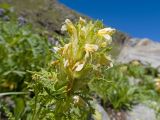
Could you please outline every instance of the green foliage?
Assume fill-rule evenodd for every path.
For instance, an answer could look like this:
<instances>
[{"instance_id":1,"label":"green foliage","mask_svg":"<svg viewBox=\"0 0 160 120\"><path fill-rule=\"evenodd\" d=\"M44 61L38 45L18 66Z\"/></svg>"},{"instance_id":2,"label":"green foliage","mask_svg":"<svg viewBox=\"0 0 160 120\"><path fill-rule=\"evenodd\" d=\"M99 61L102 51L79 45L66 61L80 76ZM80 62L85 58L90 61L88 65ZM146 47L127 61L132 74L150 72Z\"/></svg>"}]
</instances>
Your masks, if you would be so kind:
<instances>
[{"instance_id":1,"label":"green foliage","mask_svg":"<svg viewBox=\"0 0 160 120\"><path fill-rule=\"evenodd\" d=\"M142 65L136 65L133 63L129 63L131 64L126 64L116 65L108 70L107 72L105 71L104 70L105 77L102 79L94 79L89 85L91 90L97 93L103 100L105 105L107 104L108 107L111 107L117 110L122 110L122 109L126 110L127 109L131 109L134 104L141 102L148 99L149 97L150 99L153 93L154 95L158 97L157 93L156 93L154 83L155 85L154 79L157 72L156 69L153 68L148 66L149 67L146 67Z\"/></svg>"},{"instance_id":2,"label":"green foliage","mask_svg":"<svg viewBox=\"0 0 160 120\"><path fill-rule=\"evenodd\" d=\"M16 120L12 113L11 113L5 105L3 105L2 108L6 114L6 115L8 118L8 120Z\"/></svg>"},{"instance_id":3,"label":"green foliage","mask_svg":"<svg viewBox=\"0 0 160 120\"><path fill-rule=\"evenodd\" d=\"M0 21L0 67L0 91L8 91L8 89L13 90L20 90L25 86L23 86L24 81L27 81L31 79L31 75L27 72L27 70L31 71L36 70L40 70L41 67L45 67L51 59L49 47L49 44L46 38L32 32L31 28L29 25L23 26L18 26L20 25L16 22L11 21L9 22Z\"/></svg>"},{"instance_id":4,"label":"green foliage","mask_svg":"<svg viewBox=\"0 0 160 120\"><path fill-rule=\"evenodd\" d=\"M96 80L98 79L93 80L90 84L90 88L91 90L96 92L98 96L99 95L103 100L105 105L106 102L108 107L112 107L117 110L124 109L130 109L132 104L133 104L135 98L136 92L136 87L134 85L130 85L128 78L124 72L119 68L121 68L121 64L120 66L114 66L114 67L109 69L106 73L106 71L104 71L105 77L102 79Z\"/></svg>"},{"instance_id":5,"label":"green foliage","mask_svg":"<svg viewBox=\"0 0 160 120\"><path fill-rule=\"evenodd\" d=\"M76 94L81 96L82 101L77 103L78 104L74 104L75 100L74 99L74 95L70 96L68 96L66 91L67 87L65 82L61 83L63 81L59 81L57 77L57 73L47 70L41 70L43 71L33 73L34 84L30 84L29 88L36 94L30 103L30 105L32 109L31 119L38 119L47 120L45 119L54 120L60 119L63 120L70 120L87 119L89 111L90 113L91 111L91 110L88 105L89 105L89 103L87 104L83 101L88 99L86 95L80 92L78 93L74 93L76 96Z\"/></svg>"},{"instance_id":6,"label":"green foliage","mask_svg":"<svg viewBox=\"0 0 160 120\"><path fill-rule=\"evenodd\" d=\"M19 98L15 99L15 105L16 107L14 109L14 116L16 120L20 119L22 117L20 116L24 116L22 115L24 112L25 106L25 102L22 98Z\"/></svg>"}]
</instances>

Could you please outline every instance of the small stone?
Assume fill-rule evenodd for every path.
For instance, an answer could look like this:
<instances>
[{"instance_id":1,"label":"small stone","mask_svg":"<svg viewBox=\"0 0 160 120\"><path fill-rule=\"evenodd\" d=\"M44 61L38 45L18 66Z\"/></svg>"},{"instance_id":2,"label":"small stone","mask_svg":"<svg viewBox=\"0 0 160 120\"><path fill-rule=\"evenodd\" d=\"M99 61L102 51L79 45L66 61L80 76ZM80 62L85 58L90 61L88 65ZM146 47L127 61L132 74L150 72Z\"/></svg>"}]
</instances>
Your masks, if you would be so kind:
<instances>
[{"instance_id":1,"label":"small stone","mask_svg":"<svg viewBox=\"0 0 160 120\"><path fill-rule=\"evenodd\" d=\"M49 37L48 40L50 44L57 46L59 45L59 42L57 38Z\"/></svg>"},{"instance_id":2,"label":"small stone","mask_svg":"<svg viewBox=\"0 0 160 120\"><path fill-rule=\"evenodd\" d=\"M5 21L9 21L10 20L9 16L4 16L3 19Z\"/></svg>"},{"instance_id":3,"label":"small stone","mask_svg":"<svg viewBox=\"0 0 160 120\"><path fill-rule=\"evenodd\" d=\"M4 16L5 10L1 8L0 9L0 17Z\"/></svg>"},{"instance_id":4,"label":"small stone","mask_svg":"<svg viewBox=\"0 0 160 120\"><path fill-rule=\"evenodd\" d=\"M27 21L24 17L20 16L18 19L19 25L23 26L24 25L28 22Z\"/></svg>"}]
</instances>

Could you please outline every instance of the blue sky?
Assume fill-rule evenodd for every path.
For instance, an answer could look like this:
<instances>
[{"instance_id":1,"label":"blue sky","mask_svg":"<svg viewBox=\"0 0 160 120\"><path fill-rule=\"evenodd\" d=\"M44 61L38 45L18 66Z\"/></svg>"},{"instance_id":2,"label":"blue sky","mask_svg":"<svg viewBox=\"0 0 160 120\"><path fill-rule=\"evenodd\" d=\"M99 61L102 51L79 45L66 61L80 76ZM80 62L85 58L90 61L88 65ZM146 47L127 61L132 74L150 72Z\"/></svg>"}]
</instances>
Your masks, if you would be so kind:
<instances>
[{"instance_id":1,"label":"blue sky","mask_svg":"<svg viewBox=\"0 0 160 120\"><path fill-rule=\"evenodd\" d=\"M104 24L112 27L127 33L131 36L133 37L144 38L149 38L156 41L160 41L160 0L58 0L61 2L71 8L79 12L87 15L95 19L103 20Z\"/></svg>"}]
</instances>

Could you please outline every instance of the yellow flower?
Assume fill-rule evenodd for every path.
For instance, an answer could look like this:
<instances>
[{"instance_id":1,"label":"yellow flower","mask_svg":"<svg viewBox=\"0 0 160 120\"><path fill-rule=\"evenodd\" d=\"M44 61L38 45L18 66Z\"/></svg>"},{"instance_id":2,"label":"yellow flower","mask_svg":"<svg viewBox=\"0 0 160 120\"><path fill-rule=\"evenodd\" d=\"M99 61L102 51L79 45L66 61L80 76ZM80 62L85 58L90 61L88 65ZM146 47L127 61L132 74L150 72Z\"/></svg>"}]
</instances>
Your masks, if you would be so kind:
<instances>
[{"instance_id":1,"label":"yellow flower","mask_svg":"<svg viewBox=\"0 0 160 120\"><path fill-rule=\"evenodd\" d=\"M106 59L110 61L112 61L111 56L107 55L109 56L105 56Z\"/></svg>"},{"instance_id":2,"label":"yellow flower","mask_svg":"<svg viewBox=\"0 0 160 120\"><path fill-rule=\"evenodd\" d=\"M84 66L84 64L80 64L76 67L75 71L77 71L77 72L82 70Z\"/></svg>"},{"instance_id":3,"label":"yellow flower","mask_svg":"<svg viewBox=\"0 0 160 120\"><path fill-rule=\"evenodd\" d=\"M72 22L68 19L65 20L65 25L62 26L62 30L67 30L70 35L71 33L71 35L76 32L76 29Z\"/></svg>"},{"instance_id":4,"label":"yellow flower","mask_svg":"<svg viewBox=\"0 0 160 120\"><path fill-rule=\"evenodd\" d=\"M87 30L86 31L86 27L83 26L81 29L85 34Z\"/></svg>"},{"instance_id":5,"label":"yellow flower","mask_svg":"<svg viewBox=\"0 0 160 120\"><path fill-rule=\"evenodd\" d=\"M82 62L78 62L73 66L72 70L79 72L80 71L83 69L85 63L84 62L80 63Z\"/></svg>"},{"instance_id":6,"label":"yellow flower","mask_svg":"<svg viewBox=\"0 0 160 120\"><path fill-rule=\"evenodd\" d=\"M114 33L115 29L109 28L105 28L103 29L102 29L98 31L98 35L102 35L102 36L106 34L111 35Z\"/></svg>"},{"instance_id":7,"label":"yellow flower","mask_svg":"<svg viewBox=\"0 0 160 120\"><path fill-rule=\"evenodd\" d=\"M71 25L73 23L68 19L66 19L65 22L67 25Z\"/></svg>"},{"instance_id":8,"label":"yellow flower","mask_svg":"<svg viewBox=\"0 0 160 120\"><path fill-rule=\"evenodd\" d=\"M112 37L111 36L115 31L115 29L109 28L106 28L102 29L98 31L98 35L102 36L106 39L108 44L110 44L112 41Z\"/></svg>"},{"instance_id":9,"label":"yellow flower","mask_svg":"<svg viewBox=\"0 0 160 120\"><path fill-rule=\"evenodd\" d=\"M79 19L80 24L82 24L82 25L86 23L85 18L84 20L81 16Z\"/></svg>"},{"instance_id":10,"label":"yellow flower","mask_svg":"<svg viewBox=\"0 0 160 120\"><path fill-rule=\"evenodd\" d=\"M64 62L64 67L67 67L69 65L69 61L64 59L63 64Z\"/></svg>"},{"instance_id":11,"label":"yellow flower","mask_svg":"<svg viewBox=\"0 0 160 120\"><path fill-rule=\"evenodd\" d=\"M69 48L71 45L71 43L67 43L69 44L65 44L63 48L64 48L63 51L62 55L63 53L63 55L67 54L67 52Z\"/></svg>"},{"instance_id":12,"label":"yellow flower","mask_svg":"<svg viewBox=\"0 0 160 120\"><path fill-rule=\"evenodd\" d=\"M85 51L88 52L93 52L97 51L99 47L97 46L99 45L91 44L85 44Z\"/></svg>"},{"instance_id":13,"label":"yellow flower","mask_svg":"<svg viewBox=\"0 0 160 120\"><path fill-rule=\"evenodd\" d=\"M103 36L107 41L109 45L112 41L112 37L110 35L106 34L104 34Z\"/></svg>"}]
</instances>

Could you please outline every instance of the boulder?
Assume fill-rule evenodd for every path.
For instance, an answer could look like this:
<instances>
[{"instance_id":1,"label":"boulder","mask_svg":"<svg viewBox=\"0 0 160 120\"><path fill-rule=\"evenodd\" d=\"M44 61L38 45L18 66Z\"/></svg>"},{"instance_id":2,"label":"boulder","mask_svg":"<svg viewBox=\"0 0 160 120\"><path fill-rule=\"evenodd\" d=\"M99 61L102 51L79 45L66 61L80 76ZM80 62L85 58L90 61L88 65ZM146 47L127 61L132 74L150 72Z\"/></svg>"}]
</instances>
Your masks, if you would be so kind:
<instances>
[{"instance_id":1,"label":"boulder","mask_svg":"<svg viewBox=\"0 0 160 120\"><path fill-rule=\"evenodd\" d=\"M142 64L146 65L151 64L151 66L157 68L159 65L160 67L160 43L156 42L150 41L147 39L143 39L135 40L135 39L133 40L132 39L130 43L125 45L119 55L117 59L118 62L124 63L128 63L134 60L138 60L141 61ZM132 44L132 40L133 41L133 43L135 44Z\"/></svg>"},{"instance_id":2,"label":"boulder","mask_svg":"<svg viewBox=\"0 0 160 120\"><path fill-rule=\"evenodd\" d=\"M142 104L137 104L139 105L134 106L132 110L132 111L127 112L126 115L126 120L156 120L156 115L154 110Z\"/></svg>"}]
</instances>

